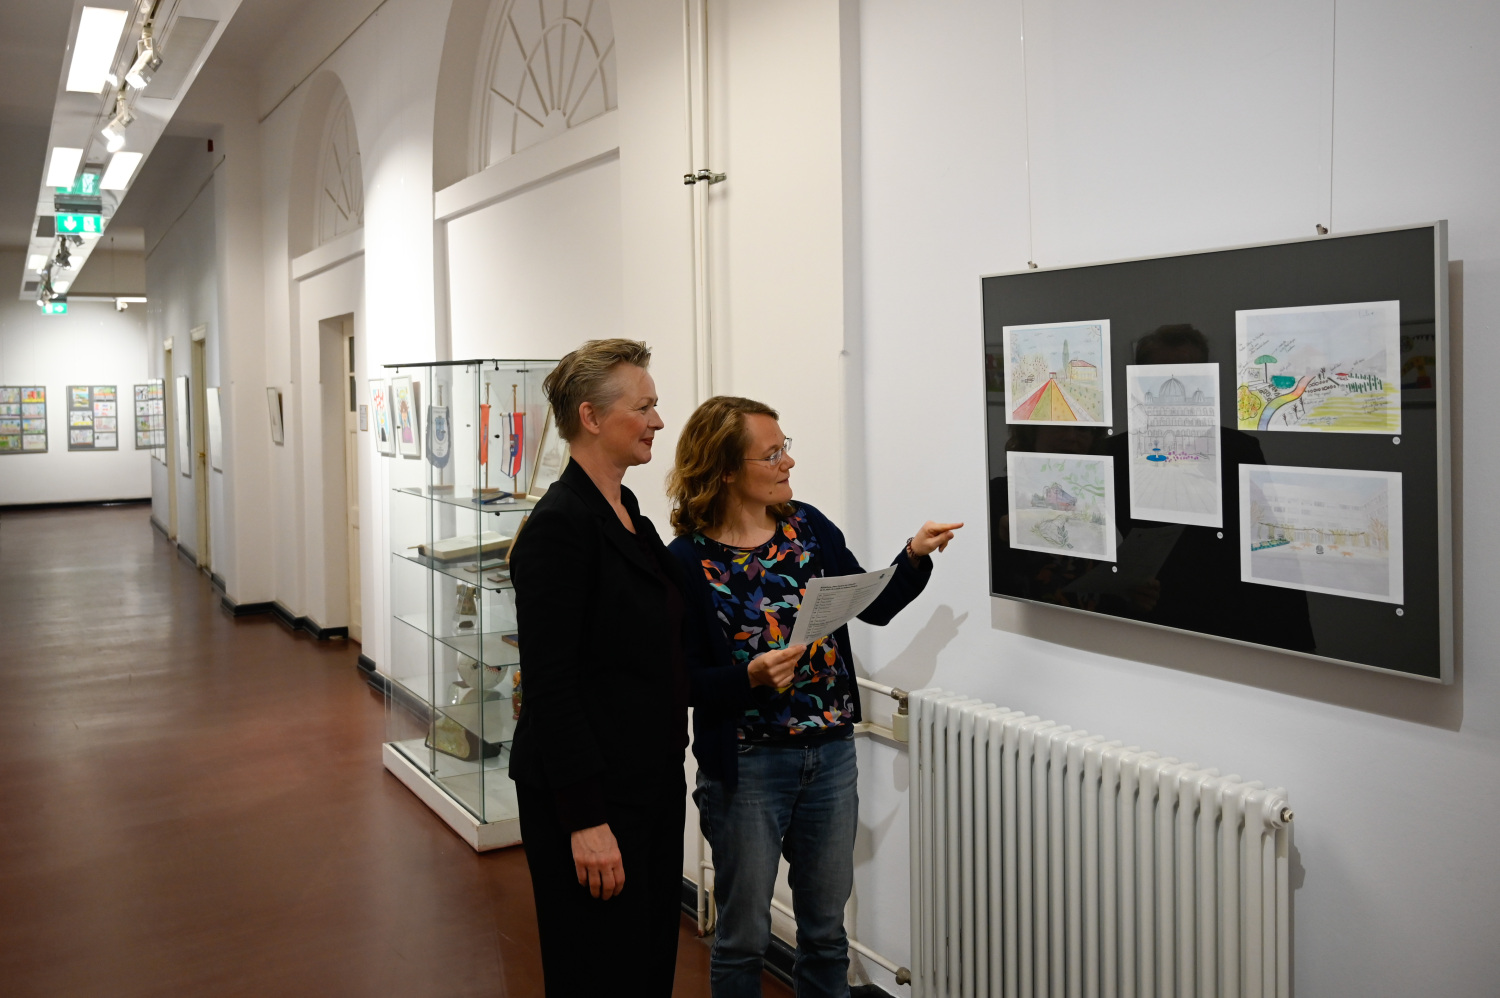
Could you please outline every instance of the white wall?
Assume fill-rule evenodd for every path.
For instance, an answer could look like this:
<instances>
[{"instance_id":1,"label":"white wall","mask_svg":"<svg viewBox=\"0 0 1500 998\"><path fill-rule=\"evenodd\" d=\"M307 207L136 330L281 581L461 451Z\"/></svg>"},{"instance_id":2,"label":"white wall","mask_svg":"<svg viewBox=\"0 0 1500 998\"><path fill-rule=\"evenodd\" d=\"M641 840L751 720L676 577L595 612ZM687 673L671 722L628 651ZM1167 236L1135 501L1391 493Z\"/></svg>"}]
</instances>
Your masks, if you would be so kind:
<instances>
[{"instance_id":1,"label":"white wall","mask_svg":"<svg viewBox=\"0 0 1500 998\"><path fill-rule=\"evenodd\" d=\"M862 7L864 252L869 530L866 551L884 554L928 517L968 521L923 598L883 632L865 628L855 638L862 665L878 680L913 689L933 684L1024 709L1091 731L1287 787L1298 816L1294 832L1294 988L1299 995L1493 994L1500 964L1492 929L1500 920L1500 865L1487 841L1500 816L1500 744L1500 682L1483 664L1500 636L1492 605L1500 537L1477 517L1460 531L1460 667L1457 685L1445 688L988 598L979 275L1023 269L1030 257L1045 266L1307 236L1322 222L1336 232L1449 218L1451 258L1463 261L1465 383L1481 386L1500 361L1485 332L1500 319L1500 213L1493 182L1500 141L1500 71L1485 52L1500 35L1500 8L1490 5L1339 4L1335 77L1332 4L1205 5L1060 0L1025 3L1032 197L1026 191L1027 108L1018 2L920 5L867 0ZM908 924L905 870L907 756L876 742L864 747L857 936L905 960ZM1461 495L1485 495L1497 487L1494 438L1469 431L1458 473ZM1473 392L1454 416L1482 420L1486 396ZM1330 84L1338 112L1330 129Z\"/></svg>"},{"instance_id":2,"label":"white wall","mask_svg":"<svg viewBox=\"0 0 1500 998\"><path fill-rule=\"evenodd\" d=\"M48 449L45 453L0 456L0 505L148 498L151 493L150 451L134 449L133 418L133 386L148 379L145 319L139 305L120 313L111 302L71 302L67 315L47 316L31 301L0 297L0 385L41 385L47 389ZM67 385L116 385L118 393L118 451L68 452ZM0 266L19 272L25 261L23 252L0 253Z\"/></svg>"},{"instance_id":3,"label":"white wall","mask_svg":"<svg viewBox=\"0 0 1500 998\"><path fill-rule=\"evenodd\" d=\"M215 174L175 219L168 219L148 232L146 268L148 299L146 314L149 333L148 360L154 376L164 378L165 406L175 412L176 378L184 375L193 380L191 332L197 326L206 326L204 345L205 388L219 385L220 340L220 289L216 233L215 188L222 180ZM177 427L169 422L166 465L158 465L153 494L153 513L182 546L197 553L197 501L194 481L177 466ZM232 557L225 544L224 473L209 470L209 549L214 572L220 572L219 562ZM176 525L170 521L167 490L176 491ZM206 432L206 427L189 423L191 441L198 442ZM171 340L170 367L163 345ZM226 443L234 439L226 432Z\"/></svg>"}]
</instances>

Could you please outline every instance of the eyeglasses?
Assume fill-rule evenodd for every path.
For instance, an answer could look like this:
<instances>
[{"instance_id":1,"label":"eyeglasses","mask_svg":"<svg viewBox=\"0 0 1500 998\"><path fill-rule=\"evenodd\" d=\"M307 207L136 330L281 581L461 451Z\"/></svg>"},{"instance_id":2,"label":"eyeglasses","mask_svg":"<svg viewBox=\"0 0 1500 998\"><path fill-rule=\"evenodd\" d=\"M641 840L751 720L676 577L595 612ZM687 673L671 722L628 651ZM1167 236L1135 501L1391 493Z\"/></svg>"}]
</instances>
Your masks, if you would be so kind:
<instances>
[{"instance_id":1,"label":"eyeglasses","mask_svg":"<svg viewBox=\"0 0 1500 998\"><path fill-rule=\"evenodd\" d=\"M788 456L792 443L792 438L785 437L782 446L768 456L763 458L757 458L747 457L743 460L761 462L773 465L781 462L784 457Z\"/></svg>"}]
</instances>

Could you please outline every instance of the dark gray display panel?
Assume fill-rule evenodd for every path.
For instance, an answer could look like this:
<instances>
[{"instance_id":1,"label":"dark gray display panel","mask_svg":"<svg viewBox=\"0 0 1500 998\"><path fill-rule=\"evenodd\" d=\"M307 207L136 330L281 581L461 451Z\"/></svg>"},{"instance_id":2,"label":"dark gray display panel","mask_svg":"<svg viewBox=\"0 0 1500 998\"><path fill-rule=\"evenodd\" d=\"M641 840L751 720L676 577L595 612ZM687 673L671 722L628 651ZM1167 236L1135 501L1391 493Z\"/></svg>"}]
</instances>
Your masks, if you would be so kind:
<instances>
[{"instance_id":1,"label":"dark gray display panel","mask_svg":"<svg viewBox=\"0 0 1500 998\"><path fill-rule=\"evenodd\" d=\"M1452 679L1452 628L1446 223L1168 257L1002 275L983 278L992 593L1442 682ZM1217 464L1220 509L1198 514L1151 511L1200 501L1161 484ZM1127 372L1143 339L1164 327L1174 327L1147 340L1145 360L1191 370L1197 379L1165 370ZM1399 320L1399 360L1362 345L1394 333ZM1185 424L1214 422L1219 426L1192 438ZM1156 433L1156 413L1172 426Z\"/></svg>"}]
</instances>

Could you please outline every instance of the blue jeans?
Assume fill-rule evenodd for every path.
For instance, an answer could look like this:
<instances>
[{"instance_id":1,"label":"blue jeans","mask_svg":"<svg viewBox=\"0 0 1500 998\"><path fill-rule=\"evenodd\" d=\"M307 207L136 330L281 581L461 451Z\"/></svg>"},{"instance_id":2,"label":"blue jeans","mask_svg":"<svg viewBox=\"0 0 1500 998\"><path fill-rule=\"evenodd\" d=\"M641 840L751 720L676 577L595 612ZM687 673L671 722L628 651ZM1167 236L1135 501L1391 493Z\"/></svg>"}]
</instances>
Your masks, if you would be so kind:
<instances>
[{"instance_id":1,"label":"blue jeans","mask_svg":"<svg viewBox=\"0 0 1500 998\"><path fill-rule=\"evenodd\" d=\"M842 917L853 883L853 850L858 817L857 768L853 738L844 736L809 746L744 742L739 747L736 789L699 774L694 797L700 811L700 825L713 850L718 918L711 964L712 998L743 998L761 995L762 957L771 941L770 908L780 855L787 857L797 923L797 955L794 967L795 990L799 998L849 995L847 941Z\"/></svg>"}]
</instances>

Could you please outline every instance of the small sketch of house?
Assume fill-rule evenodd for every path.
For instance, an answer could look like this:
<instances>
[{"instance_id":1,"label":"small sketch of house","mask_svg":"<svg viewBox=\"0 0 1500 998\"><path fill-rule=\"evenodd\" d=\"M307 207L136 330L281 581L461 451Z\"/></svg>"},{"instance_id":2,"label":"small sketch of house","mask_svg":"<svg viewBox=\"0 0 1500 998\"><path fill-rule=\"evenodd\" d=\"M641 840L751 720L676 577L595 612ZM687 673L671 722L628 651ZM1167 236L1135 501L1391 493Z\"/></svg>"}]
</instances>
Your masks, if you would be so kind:
<instances>
[{"instance_id":1,"label":"small sketch of house","mask_svg":"<svg viewBox=\"0 0 1500 998\"><path fill-rule=\"evenodd\" d=\"M1094 382L1098 381L1098 370L1096 365L1081 359L1074 359L1069 362L1067 374L1068 379L1073 381Z\"/></svg>"},{"instance_id":2,"label":"small sketch of house","mask_svg":"<svg viewBox=\"0 0 1500 998\"><path fill-rule=\"evenodd\" d=\"M1077 503L1076 497L1068 493L1054 481L1041 492L1033 494L1030 505L1034 508L1044 508L1071 513L1076 507Z\"/></svg>"},{"instance_id":3,"label":"small sketch of house","mask_svg":"<svg viewBox=\"0 0 1500 998\"><path fill-rule=\"evenodd\" d=\"M1218 413L1214 397L1198 389L1191 392L1176 378L1168 378L1153 391L1145 392L1133 422L1133 452L1137 455L1148 455L1156 448L1172 453L1184 453L1207 457L1217 452Z\"/></svg>"}]
</instances>

